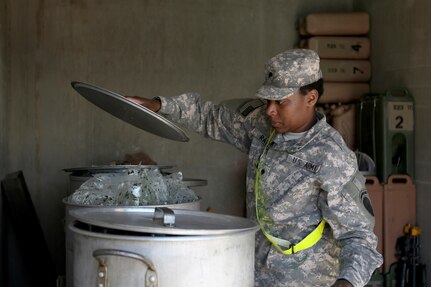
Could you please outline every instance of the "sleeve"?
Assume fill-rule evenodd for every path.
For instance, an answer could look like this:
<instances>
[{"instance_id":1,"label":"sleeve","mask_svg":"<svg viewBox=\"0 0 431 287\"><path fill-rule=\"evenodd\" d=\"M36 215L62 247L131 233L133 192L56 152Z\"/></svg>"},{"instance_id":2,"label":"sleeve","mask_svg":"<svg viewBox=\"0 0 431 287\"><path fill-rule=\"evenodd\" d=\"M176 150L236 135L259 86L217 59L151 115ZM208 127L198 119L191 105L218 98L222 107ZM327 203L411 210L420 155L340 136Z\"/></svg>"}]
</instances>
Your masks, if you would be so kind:
<instances>
[{"instance_id":1,"label":"sleeve","mask_svg":"<svg viewBox=\"0 0 431 287\"><path fill-rule=\"evenodd\" d=\"M365 185L365 180L360 172L356 172L350 181L341 186L341 190L328 192L326 208L322 210L323 216L328 223L332 227L334 237L340 244L341 249L340 258L340 272L338 278L347 280L355 286L364 286L370 279L372 274L383 262L383 257L376 251L377 242L377 238L373 231L375 220L372 206Z\"/></svg>"},{"instance_id":2,"label":"sleeve","mask_svg":"<svg viewBox=\"0 0 431 287\"><path fill-rule=\"evenodd\" d=\"M188 93L173 97L159 97L161 104L160 114L164 115L168 119L200 134L211 139L228 143L233 145L240 150L244 152L248 152L251 142L248 132L252 126L245 117L229 109L222 105L216 105L211 102L203 102L199 94L193 93Z\"/></svg>"}]
</instances>

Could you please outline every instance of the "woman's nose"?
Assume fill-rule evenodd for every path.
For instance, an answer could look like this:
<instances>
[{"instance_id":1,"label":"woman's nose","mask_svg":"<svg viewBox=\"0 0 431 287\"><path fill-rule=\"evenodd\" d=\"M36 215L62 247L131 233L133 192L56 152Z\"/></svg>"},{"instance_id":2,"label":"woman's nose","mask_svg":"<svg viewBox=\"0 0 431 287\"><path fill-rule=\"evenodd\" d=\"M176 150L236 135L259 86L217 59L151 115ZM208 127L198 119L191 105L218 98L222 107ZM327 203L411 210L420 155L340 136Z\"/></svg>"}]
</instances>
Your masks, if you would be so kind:
<instances>
[{"instance_id":1,"label":"woman's nose","mask_svg":"<svg viewBox=\"0 0 431 287\"><path fill-rule=\"evenodd\" d=\"M275 101L267 101L266 113L268 116L272 116L276 114L276 112Z\"/></svg>"}]
</instances>

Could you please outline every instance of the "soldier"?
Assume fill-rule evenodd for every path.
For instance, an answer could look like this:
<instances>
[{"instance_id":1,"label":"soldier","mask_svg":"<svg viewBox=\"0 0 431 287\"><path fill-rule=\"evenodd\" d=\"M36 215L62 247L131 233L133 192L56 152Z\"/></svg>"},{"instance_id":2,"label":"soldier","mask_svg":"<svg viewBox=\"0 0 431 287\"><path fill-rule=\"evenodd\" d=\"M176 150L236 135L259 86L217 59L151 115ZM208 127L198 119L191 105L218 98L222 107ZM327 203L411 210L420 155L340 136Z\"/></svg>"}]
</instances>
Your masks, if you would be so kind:
<instances>
[{"instance_id":1,"label":"soldier","mask_svg":"<svg viewBox=\"0 0 431 287\"><path fill-rule=\"evenodd\" d=\"M382 257L376 250L377 238L373 232L374 222L373 210L366 190L364 177L359 172L355 155L346 145L339 133L326 122L325 116L316 110L315 106L323 92L323 81L318 56L313 50L293 49L279 54L267 62L265 82L257 92L257 99L248 102L234 112L225 106L202 101L198 94L189 93L174 97L160 97L152 100L136 97L128 98L204 136L229 143L249 155L247 171L247 216L259 223L260 229L256 236L255 286L365 286L372 274L383 262Z\"/></svg>"}]
</instances>

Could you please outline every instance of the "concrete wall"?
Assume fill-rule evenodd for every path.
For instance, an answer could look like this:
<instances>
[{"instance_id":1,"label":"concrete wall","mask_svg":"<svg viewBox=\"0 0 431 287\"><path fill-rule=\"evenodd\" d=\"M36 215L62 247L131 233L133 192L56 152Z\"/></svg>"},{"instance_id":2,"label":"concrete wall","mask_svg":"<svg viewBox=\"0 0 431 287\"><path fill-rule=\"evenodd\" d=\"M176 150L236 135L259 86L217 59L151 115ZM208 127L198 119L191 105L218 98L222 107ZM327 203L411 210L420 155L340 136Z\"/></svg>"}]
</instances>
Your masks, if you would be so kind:
<instances>
[{"instance_id":1,"label":"concrete wall","mask_svg":"<svg viewBox=\"0 0 431 287\"><path fill-rule=\"evenodd\" d=\"M7 75L7 62L6 53L7 39L6 35L7 31L6 24L7 24L6 15L6 3L4 0L0 0L0 179L2 179L6 172L6 140L7 136L6 131L6 105ZM2 199L0 195L0 246L2 246L4 236L1 235L1 231L3 230L4 226L2 214ZM4 276L2 271L0 271L0 285L2 284ZM5 270L3 265L4 261L0 259L0 270ZM2 248L0 248L0 258L4 258Z\"/></svg>"},{"instance_id":2,"label":"concrete wall","mask_svg":"<svg viewBox=\"0 0 431 287\"><path fill-rule=\"evenodd\" d=\"M6 8L5 1L0 0L0 177L3 178L6 168L6 162L5 158L6 154L6 144L7 140L6 129L6 113L7 109L6 105L7 91L7 70L8 66L6 54L7 40L7 31Z\"/></svg>"},{"instance_id":3,"label":"concrete wall","mask_svg":"<svg viewBox=\"0 0 431 287\"><path fill-rule=\"evenodd\" d=\"M371 16L371 31L370 35L372 47L371 58L373 68L371 86L372 91L381 92L393 87L404 87L409 89L415 100L415 181L417 193L417 224L423 229L422 242L422 260L431 267L431 235L429 209L431 202L431 154L430 150L431 138L428 132L431 128L430 116L431 112L430 82L431 76L431 38L430 34L431 26L429 19L431 8L431 2L427 0L395 1L386 0L378 1L363 1L355 1L356 9L362 9L369 12ZM427 285L431 284L431 275L429 281Z\"/></svg>"},{"instance_id":4,"label":"concrete wall","mask_svg":"<svg viewBox=\"0 0 431 287\"><path fill-rule=\"evenodd\" d=\"M75 80L95 84L124 95L139 95L143 96L170 95L191 91L201 92L205 99L215 101L252 96L263 81L263 66L266 60L277 53L294 46L297 40L295 22L299 16L318 11L352 11L352 1L337 1L221 0L214 1L184 0L157 1L153 0L104 1L100 0L41 0L37 1L9 0L10 33L8 40L10 47L10 99L8 106L8 171L23 170L49 245L59 266L63 263L63 229L64 207L61 202L68 192L68 174L61 169L93 165L104 165L114 160L123 160L126 154L145 152L159 164L173 164L188 177L207 179L209 185L195 189L203 199L202 210L211 207L215 212L243 215L245 156L227 145L203 139L189 132L190 142L180 143L157 137L120 121L86 101L71 88L70 82Z\"/></svg>"}]
</instances>

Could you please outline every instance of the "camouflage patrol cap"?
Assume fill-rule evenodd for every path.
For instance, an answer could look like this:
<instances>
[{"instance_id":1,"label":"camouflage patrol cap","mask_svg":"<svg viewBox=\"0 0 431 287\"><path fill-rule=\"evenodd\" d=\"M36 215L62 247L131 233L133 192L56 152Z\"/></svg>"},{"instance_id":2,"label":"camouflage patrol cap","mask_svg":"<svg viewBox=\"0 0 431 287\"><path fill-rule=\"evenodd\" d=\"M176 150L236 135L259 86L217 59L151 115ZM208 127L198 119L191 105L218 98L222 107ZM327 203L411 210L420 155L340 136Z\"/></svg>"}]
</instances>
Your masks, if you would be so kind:
<instances>
[{"instance_id":1,"label":"camouflage patrol cap","mask_svg":"<svg viewBox=\"0 0 431 287\"><path fill-rule=\"evenodd\" d=\"M317 81L323 76L319 66L320 59L315 51L307 49L291 49L277 55L269 60L265 66L266 74L266 79L262 86L257 92L256 96L262 98L272 100L279 100L290 96L301 87Z\"/></svg>"}]
</instances>

